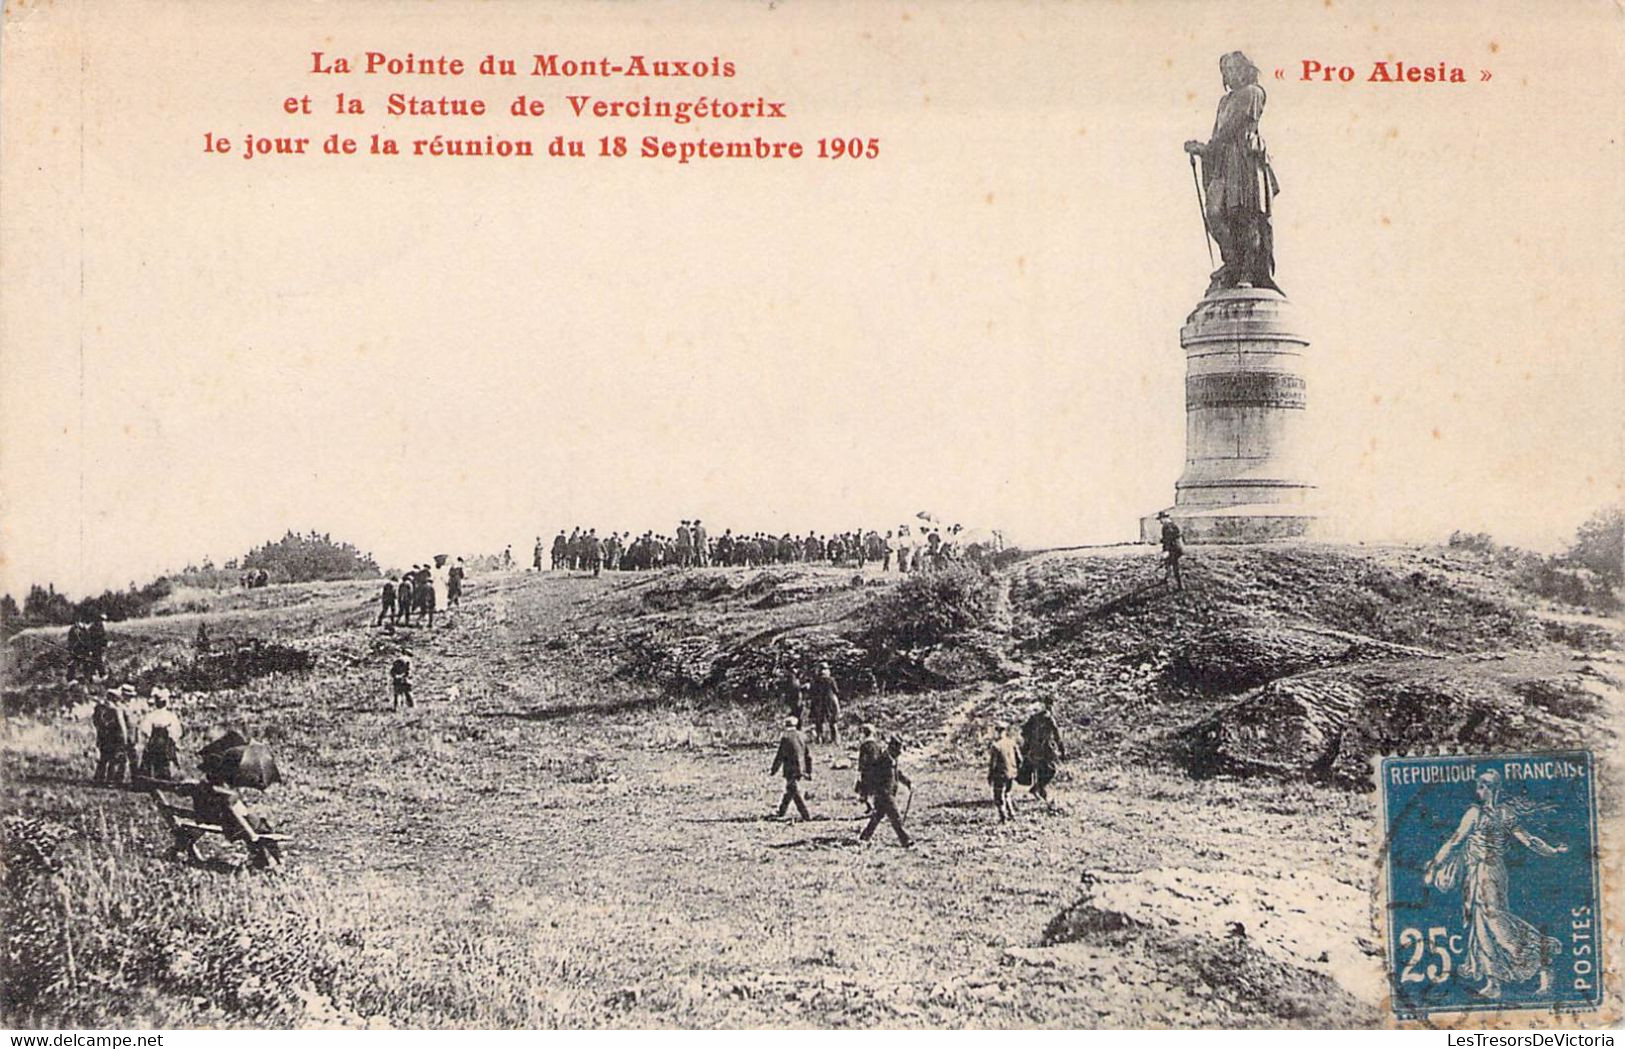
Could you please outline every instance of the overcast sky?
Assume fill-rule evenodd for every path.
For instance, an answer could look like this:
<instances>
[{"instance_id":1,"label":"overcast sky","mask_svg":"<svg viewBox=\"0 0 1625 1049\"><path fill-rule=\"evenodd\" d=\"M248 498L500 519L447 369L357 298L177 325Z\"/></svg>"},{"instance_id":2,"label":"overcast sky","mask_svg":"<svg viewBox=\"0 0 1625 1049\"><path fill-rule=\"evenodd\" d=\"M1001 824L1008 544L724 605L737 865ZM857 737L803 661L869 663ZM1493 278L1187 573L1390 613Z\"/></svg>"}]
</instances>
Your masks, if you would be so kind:
<instances>
[{"instance_id":1,"label":"overcast sky","mask_svg":"<svg viewBox=\"0 0 1625 1049\"><path fill-rule=\"evenodd\" d=\"M1366 5L1317 0L1303 4L579 4L61 3L8 20L4 33L0 459L0 590L48 580L75 594L211 557L221 562L289 528L326 530L398 565L438 552L485 553L572 525L669 531L681 517L742 530L886 528L923 509L1042 545L1129 540L1139 516L1169 504L1184 456L1183 368L1177 330L1205 287L1208 264L1182 140L1207 137L1220 94L1218 55L1240 47L1266 70L1265 130L1283 186L1277 213L1278 275L1308 335L1314 458L1326 503L1356 538L1440 538L1459 527L1550 548L1594 508L1621 498L1625 347L1624 32L1611 4ZM878 137L877 160L791 163L204 156L203 132L418 137L473 128L516 137L705 136ZM309 52L482 55L645 55L734 60L736 78L686 81L312 77ZM577 121L564 95L766 98L785 101L790 119L709 126ZM499 115L476 123L382 115L389 91L485 98ZM1372 84L1364 79L1376 59L1464 66L1467 85ZM1353 83L1309 84L1294 79L1302 59L1353 65ZM374 112L347 120L326 113L337 90L361 97ZM520 92L547 102L542 119L504 115ZM286 116L281 100L309 92L317 115Z\"/></svg>"}]
</instances>

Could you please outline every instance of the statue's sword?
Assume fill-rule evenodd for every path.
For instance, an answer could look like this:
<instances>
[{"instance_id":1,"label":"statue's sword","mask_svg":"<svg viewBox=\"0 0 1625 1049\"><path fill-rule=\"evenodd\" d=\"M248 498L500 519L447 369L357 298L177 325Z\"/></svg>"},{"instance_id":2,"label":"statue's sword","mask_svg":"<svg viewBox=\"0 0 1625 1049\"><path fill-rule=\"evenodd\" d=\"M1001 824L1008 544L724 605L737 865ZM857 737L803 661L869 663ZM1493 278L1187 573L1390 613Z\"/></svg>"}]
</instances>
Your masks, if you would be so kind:
<instances>
[{"instance_id":1,"label":"statue's sword","mask_svg":"<svg viewBox=\"0 0 1625 1049\"><path fill-rule=\"evenodd\" d=\"M1215 263L1212 248L1212 235L1208 224L1200 179L1197 167L1197 158L1194 153L1189 155L1195 188L1203 225L1205 238L1204 239L1210 259L1210 266Z\"/></svg>"}]
</instances>

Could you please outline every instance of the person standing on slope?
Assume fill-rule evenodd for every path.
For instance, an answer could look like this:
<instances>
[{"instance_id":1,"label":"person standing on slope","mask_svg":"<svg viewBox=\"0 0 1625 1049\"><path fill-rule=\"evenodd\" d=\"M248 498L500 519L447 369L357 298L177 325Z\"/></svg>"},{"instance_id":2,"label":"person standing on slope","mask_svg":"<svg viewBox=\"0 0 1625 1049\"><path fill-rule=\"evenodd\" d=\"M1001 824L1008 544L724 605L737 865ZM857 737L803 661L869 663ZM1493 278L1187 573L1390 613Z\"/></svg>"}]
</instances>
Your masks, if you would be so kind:
<instances>
[{"instance_id":1,"label":"person standing on slope","mask_svg":"<svg viewBox=\"0 0 1625 1049\"><path fill-rule=\"evenodd\" d=\"M1181 529L1169 516L1165 510L1156 515L1161 522L1160 535L1160 544L1164 554L1164 581L1165 585L1171 578L1176 590L1183 590L1181 568L1180 563L1184 553Z\"/></svg>"}]
</instances>

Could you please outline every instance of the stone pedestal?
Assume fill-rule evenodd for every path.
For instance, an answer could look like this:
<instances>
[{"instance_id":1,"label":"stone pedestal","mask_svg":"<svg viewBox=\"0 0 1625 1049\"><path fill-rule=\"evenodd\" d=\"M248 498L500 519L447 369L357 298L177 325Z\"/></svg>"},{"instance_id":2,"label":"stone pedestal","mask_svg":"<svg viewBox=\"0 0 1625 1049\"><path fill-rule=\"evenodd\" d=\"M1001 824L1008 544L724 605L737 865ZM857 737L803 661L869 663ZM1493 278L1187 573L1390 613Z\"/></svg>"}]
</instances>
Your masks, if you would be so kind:
<instances>
[{"instance_id":1,"label":"stone pedestal","mask_svg":"<svg viewBox=\"0 0 1625 1049\"><path fill-rule=\"evenodd\" d=\"M1304 450L1307 400L1302 364L1309 340L1295 331L1290 303L1281 293L1268 289L1238 288L1213 292L1202 300L1181 329L1181 344L1186 354L1186 462L1170 513L1188 542L1248 542L1312 534L1318 516ZM1154 515L1141 518L1141 539L1156 543L1161 526Z\"/></svg>"}]
</instances>

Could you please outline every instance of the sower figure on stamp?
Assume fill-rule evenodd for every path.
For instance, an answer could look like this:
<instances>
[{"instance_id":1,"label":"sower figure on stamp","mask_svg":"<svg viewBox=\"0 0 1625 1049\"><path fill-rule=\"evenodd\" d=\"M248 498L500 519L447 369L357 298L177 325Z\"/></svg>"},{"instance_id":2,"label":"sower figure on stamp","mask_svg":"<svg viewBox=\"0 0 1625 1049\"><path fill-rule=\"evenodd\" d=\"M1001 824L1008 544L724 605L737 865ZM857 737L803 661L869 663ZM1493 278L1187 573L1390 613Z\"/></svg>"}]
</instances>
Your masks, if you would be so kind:
<instances>
[{"instance_id":1,"label":"sower figure on stamp","mask_svg":"<svg viewBox=\"0 0 1625 1049\"><path fill-rule=\"evenodd\" d=\"M813 778L813 765L810 751L799 729L798 718L791 717L786 720L785 729L780 739L770 775L782 773L785 785L777 813L777 817L784 818L792 801L803 820L810 820L811 816L798 784L802 778Z\"/></svg>"},{"instance_id":2,"label":"sower figure on stamp","mask_svg":"<svg viewBox=\"0 0 1625 1049\"><path fill-rule=\"evenodd\" d=\"M1424 870L1424 882L1443 892L1461 884L1463 921L1468 931L1466 953L1459 970L1464 978L1485 980L1477 995L1490 1000L1501 998L1503 982L1519 983L1538 977L1537 994L1545 994L1551 989L1553 957L1561 953L1562 943L1511 912L1506 854L1515 841L1540 856L1551 857L1568 852L1567 844L1551 845L1522 827L1521 820L1539 807L1519 798L1504 799L1501 774L1492 769L1476 777L1477 804L1469 806L1453 835L1446 840Z\"/></svg>"},{"instance_id":3,"label":"sower figure on stamp","mask_svg":"<svg viewBox=\"0 0 1625 1049\"><path fill-rule=\"evenodd\" d=\"M1212 137L1205 143L1193 139L1183 144L1186 153L1202 159L1207 231L1218 244L1224 264L1212 274L1208 292L1244 286L1279 289L1274 280L1273 234L1270 223L1272 198L1280 191L1258 129L1267 96L1258 82L1258 68L1238 50L1220 58L1221 75L1226 92L1218 106Z\"/></svg>"}]
</instances>

